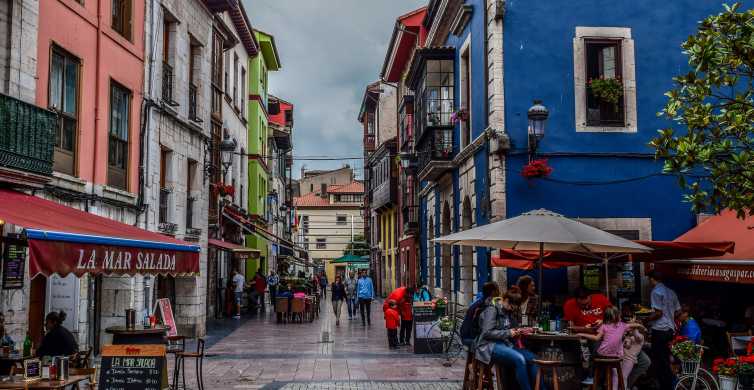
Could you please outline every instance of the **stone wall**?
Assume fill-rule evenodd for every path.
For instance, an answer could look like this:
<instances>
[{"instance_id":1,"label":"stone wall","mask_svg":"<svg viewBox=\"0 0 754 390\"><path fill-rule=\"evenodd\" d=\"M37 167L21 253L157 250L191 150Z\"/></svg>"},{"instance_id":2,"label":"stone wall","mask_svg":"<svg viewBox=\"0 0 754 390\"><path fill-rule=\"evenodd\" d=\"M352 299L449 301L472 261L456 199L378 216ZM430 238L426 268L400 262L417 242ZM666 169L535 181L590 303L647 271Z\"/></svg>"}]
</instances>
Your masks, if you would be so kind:
<instances>
[{"instance_id":1,"label":"stone wall","mask_svg":"<svg viewBox=\"0 0 754 390\"><path fill-rule=\"evenodd\" d=\"M0 92L33 103L35 99L36 85L37 50L37 37L39 9L39 0L5 0L0 3Z\"/></svg>"}]
</instances>

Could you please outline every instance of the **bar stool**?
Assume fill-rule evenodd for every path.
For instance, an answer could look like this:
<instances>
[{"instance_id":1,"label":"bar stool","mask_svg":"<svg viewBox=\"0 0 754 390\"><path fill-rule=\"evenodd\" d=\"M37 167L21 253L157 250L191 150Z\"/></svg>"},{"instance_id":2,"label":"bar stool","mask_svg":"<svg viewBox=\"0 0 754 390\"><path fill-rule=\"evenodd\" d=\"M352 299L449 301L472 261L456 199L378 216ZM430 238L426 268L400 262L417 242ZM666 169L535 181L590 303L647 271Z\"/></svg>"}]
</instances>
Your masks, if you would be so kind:
<instances>
[{"instance_id":1,"label":"bar stool","mask_svg":"<svg viewBox=\"0 0 754 390\"><path fill-rule=\"evenodd\" d=\"M185 358L194 358L195 360L197 386L199 390L204 390L203 377L203 362L205 346L205 340L202 338L197 338L197 345L196 352L178 352L176 355L178 360L177 365L177 371L175 374L175 380L173 390L178 390L177 381L177 376L182 369L182 381L183 389L186 389L185 366Z\"/></svg>"},{"instance_id":2,"label":"bar stool","mask_svg":"<svg viewBox=\"0 0 754 390\"><path fill-rule=\"evenodd\" d=\"M178 370L179 361L178 352L185 352L185 344L186 336L175 335L177 336L167 336L168 344L166 350L167 354L174 354L173 380L172 381L173 385L173 389L177 389L178 376L179 368Z\"/></svg>"},{"instance_id":3,"label":"bar stool","mask_svg":"<svg viewBox=\"0 0 754 390\"><path fill-rule=\"evenodd\" d=\"M473 378L472 379L472 385L468 388L479 390L494 390L494 384L497 383L497 390L505 390L505 381L502 373L503 371L502 366L491 361L489 365L475 359L472 364L476 366L474 371L472 371ZM493 375L493 370L494 372L494 378Z\"/></svg>"},{"instance_id":4,"label":"bar stool","mask_svg":"<svg viewBox=\"0 0 754 390\"><path fill-rule=\"evenodd\" d=\"M463 390L471 390L475 388L475 381L476 363L475 354L472 348L467 353L467 359L466 359L464 376L463 385Z\"/></svg>"},{"instance_id":5,"label":"bar stool","mask_svg":"<svg viewBox=\"0 0 754 390\"><path fill-rule=\"evenodd\" d=\"M600 384L606 384L606 389L612 389L613 384L612 377L612 370L616 369L619 390L625 390L625 385L623 381L623 376L620 358L602 357L596 357L593 359L594 365L594 381L591 388L592 390L596 390ZM600 383L600 377L603 373L605 377L602 383Z\"/></svg>"},{"instance_id":6,"label":"bar stool","mask_svg":"<svg viewBox=\"0 0 754 390\"><path fill-rule=\"evenodd\" d=\"M550 371L552 378L553 390L559 390L559 379L557 369L562 366L562 361L554 361L534 359L533 363L538 366L535 382L535 390L540 390L541 386L544 380L544 376L543 371Z\"/></svg>"}]
</instances>

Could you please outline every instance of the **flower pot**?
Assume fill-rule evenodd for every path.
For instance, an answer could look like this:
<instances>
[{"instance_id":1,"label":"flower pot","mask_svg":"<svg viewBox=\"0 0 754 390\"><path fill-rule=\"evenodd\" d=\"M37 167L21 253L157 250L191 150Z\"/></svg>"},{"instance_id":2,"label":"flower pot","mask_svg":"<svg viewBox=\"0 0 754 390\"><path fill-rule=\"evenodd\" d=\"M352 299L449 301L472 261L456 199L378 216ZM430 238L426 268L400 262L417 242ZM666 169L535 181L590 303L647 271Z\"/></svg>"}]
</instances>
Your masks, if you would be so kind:
<instances>
[{"instance_id":1,"label":"flower pot","mask_svg":"<svg viewBox=\"0 0 754 390\"><path fill-rule=\"evenodd\" d=\"M736 390L737 388L737 379L736 377L732 377L721 375L719 377L719 389L722 390Z\"/></svg>"},{"instance_id":2,"label":"flower pot","mask_svg":"<svg viewBox=\"0 0 754 390\"><path fill-rule=\"evenodd\" d=\"M451 333L450 331L446 331L445 330L441 331L442 338L443 337L449 337Z\"/></svg>"}]
</instances>

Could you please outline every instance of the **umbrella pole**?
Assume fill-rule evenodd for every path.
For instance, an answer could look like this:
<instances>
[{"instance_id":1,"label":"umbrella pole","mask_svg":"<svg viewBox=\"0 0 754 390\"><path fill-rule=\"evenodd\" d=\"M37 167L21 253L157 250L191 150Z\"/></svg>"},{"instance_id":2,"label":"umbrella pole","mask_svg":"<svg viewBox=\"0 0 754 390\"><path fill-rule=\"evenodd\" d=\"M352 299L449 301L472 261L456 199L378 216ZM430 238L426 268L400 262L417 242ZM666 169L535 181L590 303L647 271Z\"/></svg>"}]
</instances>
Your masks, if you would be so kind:
<instances>
[{"instance_id":1,"label":"umbrella pole","mask_svg":"<svg viewBox=\"0 0 754 390\"><path fill-rule=\"evenodd\" d=\"M606 254L605 253L603 260L605 276L605 296L609 298L609 274L608 259Z\"/></svg>"},{"instance_id":2,"label":"umbrella pole","mask_svg":"<svg viewBox=\"0 0 754 390\"><path fill-rule=\"evenodd\" d=\"M544 247L544 242L539 242L539 249L538 272L538 284L537 286L540 290L539 295L542 296L543 284L542 286L543 278L543 269ZM538 312L541 308L542 300L541 297L538 301Z\"/></svg>"}]
</instances>

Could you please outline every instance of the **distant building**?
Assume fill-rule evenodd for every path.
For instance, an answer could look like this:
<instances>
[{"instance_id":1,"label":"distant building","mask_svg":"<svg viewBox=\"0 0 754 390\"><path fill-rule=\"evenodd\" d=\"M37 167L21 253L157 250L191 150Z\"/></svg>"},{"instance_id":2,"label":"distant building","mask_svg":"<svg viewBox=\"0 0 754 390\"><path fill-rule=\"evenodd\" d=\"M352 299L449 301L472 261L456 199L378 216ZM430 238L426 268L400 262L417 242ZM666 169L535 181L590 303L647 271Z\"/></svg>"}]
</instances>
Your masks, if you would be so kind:
<instances>
[{"instance_id":1,"label":"distant building","mask_svg":"<svg viewBox=\"0 0 754 390\"><path fill-rule=\"evenodd\" d=\"M294 199L298 224L298 230L295 236L296 245L300 246L307 250L315 265L326 270L329 280L333 280L335 273L335 267L329 262L344 255L347 247L356 237L364 235L362 212L364 189L364 184L355 180L347 184L327 186L325 192L319 194L312 192Z\"/></svg>"},{"instance_id":2,"label":"distant building","mask_svg":"<svg viewBox=\"0 0 754 390\"><path fill-rule=\"evenodd\" d=\"M349 165L345 165L344 167L332 170L317 170L307 171L302 167L301 176L299 180L299 186L300 196L304 196L310 193L322 194L330 185L343 185L351 183L354 179L353 169Z\"/></svg>"}]
</instances>

